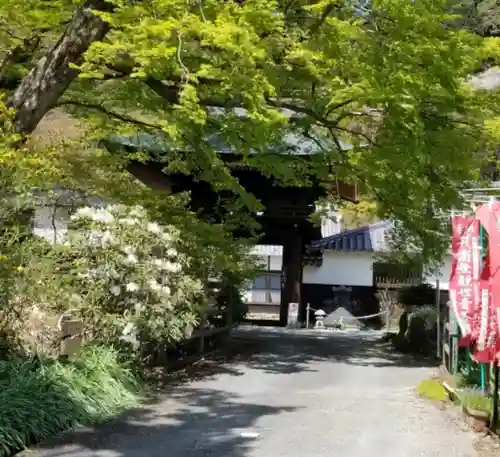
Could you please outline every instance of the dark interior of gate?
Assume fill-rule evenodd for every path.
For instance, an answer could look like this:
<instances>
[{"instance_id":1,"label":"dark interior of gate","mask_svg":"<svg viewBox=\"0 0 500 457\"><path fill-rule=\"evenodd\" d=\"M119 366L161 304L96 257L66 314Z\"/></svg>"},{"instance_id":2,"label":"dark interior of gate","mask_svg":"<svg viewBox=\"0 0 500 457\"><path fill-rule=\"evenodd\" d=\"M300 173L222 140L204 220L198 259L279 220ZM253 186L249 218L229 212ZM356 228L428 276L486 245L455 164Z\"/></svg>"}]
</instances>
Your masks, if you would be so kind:
<instances>
[{"instance_id":1,"label":"dark interior of gate","mask_svg":"<svg viewBox=\"0 0 500 457\"><path fill-rule=\"evenodd\" d=\"M352 201L356 199L356 187L336 181L331 186L312 181L310 187L285 187L277 184L274 179L263 176L258 170L246 168L235 168L232 173L246 190L254 195L263 205L265 209L261 213L251 215L260 225L260 244L283 245L283 263L280 314L279 325L286 325L288 303L299 303L299 316L304 316L307 300L303 300L302 293L310 294L309 289L302 286L302 270L304 263L317 262L322 253L309 247L312 242L321 238L321 229L308 219L315 210L315 202L329 190L338 197ZM162 171L166 166L152 160L146 161L132 161L128 168L131 173L148 186L172 192L191 191L191 207L205 218L213 220L220 216L222 210L218 204L228 195L213 190L209 183L195 179L191 176L179 173L167 175ZM116 137L102 141L101 145L113 153L142 152L156 152L157 143L138 141L133 137ZM237 154L224 151L220 155L224 161L229 163L238 160ZM240 230L233 235L240 237L247 235ZM308 159L302 155L301 160Z\"/></svg>"}]
</instances>

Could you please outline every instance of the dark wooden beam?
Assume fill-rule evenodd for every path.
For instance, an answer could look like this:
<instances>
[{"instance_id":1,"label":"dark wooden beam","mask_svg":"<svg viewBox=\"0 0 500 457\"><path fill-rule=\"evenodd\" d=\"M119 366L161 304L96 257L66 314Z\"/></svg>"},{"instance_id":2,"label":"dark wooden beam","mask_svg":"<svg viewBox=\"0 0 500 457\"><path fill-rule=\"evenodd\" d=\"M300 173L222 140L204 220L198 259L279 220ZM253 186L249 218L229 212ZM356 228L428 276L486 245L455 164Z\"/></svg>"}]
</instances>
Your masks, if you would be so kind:
<instances>
[{"instance_id":1,"label":"dark wooden beam","mask_svg":"<svg viewBox=\"0 0 500 457\"><path fill-rule=\"evenodd\" d=\"M280 310L280 325L285 326L287 323L289 303L298 303L300 308L301 299L302 279L303 268L302 257L304 248L303 237L299 227L295 227L282 235L285 237L283 249L283 279Z\"/></svg>"}]
</instances>

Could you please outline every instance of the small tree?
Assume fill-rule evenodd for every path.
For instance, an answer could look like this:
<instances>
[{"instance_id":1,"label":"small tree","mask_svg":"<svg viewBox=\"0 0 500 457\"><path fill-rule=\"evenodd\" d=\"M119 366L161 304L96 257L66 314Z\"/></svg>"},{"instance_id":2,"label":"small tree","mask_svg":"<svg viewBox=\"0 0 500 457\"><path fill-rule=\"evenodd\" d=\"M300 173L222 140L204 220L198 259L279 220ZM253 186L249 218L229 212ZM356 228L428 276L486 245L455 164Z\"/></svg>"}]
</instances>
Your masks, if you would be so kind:
<instances>
[{"instance_id":1,"label":"small tree","mask_svg":"<svg viewBox=\"0 0 500 457\"><path fill-rule=\"evenodd\" d=\"M382 289L377 292L376 296L379 302L380 307L380 311L385 313L385 319L386 331L389 331L390 327L390 321L392 316L398 305L398 302L395 293L387 288Z\"/></svg>"}]
</instances>

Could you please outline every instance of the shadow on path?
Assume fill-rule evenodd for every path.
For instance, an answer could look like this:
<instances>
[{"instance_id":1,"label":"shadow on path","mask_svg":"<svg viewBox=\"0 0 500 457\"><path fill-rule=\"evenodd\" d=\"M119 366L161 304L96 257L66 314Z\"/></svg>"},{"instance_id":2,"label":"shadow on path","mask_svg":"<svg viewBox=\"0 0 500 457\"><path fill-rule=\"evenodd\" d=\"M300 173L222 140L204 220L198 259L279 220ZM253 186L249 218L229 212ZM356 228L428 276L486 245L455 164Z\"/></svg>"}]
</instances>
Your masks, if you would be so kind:
<instances>
[{"instance_id":1,"label":"shadow on path","mask_svg":"<svg viewBox=\"0 0 500 457\"><path fill-rule=\"evenodd\" d=\"M125 414L115 421L101 425L93 429L83 429L63 435L57 439L38 446L39 454L54 457L100 456L127 457L152 456L175 457L190 456L245 457L255 437L245 435L260 417L293 412L296 408L277 407L242 402L239 397L226 392L210 389L184 387L170 389L165 405L152 404Z\"/></svg>"},{"instance_id":2,"label":"shadow on path","mask_svg":"<svg viewBox=\"0 0 500 457\"><path fill-rule=\"evenodd\" d=\"M157 379L160 388L176 383L182 383L186 381L210 379L222 374L242 376L247 368L258 370L268 374L288 374L317 371L317 362L335 362L358 366L387 367L432 367L438 365L435 359L401 353L395 350L390 342L382 341L380 332L319 332L312 330L289 331L279 328L246 327L236 331L228 347L221 353L199 362L183 370L166 376L164 381ZM158 368L157 373L151 372L152 376L160 379L163 375L162 370Z\"/></svg>"},{"instance_id":3,"label":"shadow on path","mask_svg":"<svg viewBox=\"0 0 500 457\"><path fill-rule=\"evenodd\" d=\"M389 342L382 342L380 332L331 332L297 331L288 333L282 330L258 329L251 328L240 331L235 335L233 360L237 360L240 365L268 373L281 374L288 374L306 371L316 371L315 362L335 362L360 366L387 367L429 367L437 365L435 359L419 357L401 353L396 351Z\"/></svg>"},{"instance_id":4,"label":"shadow on path","mask_svg":"<svg viewBox=\"0 0 500 457\"><path fill-rule=\"evenodd\" d=\"M421 361L395 353L379 340L380 334L348 333L321 333L264 329L243 329L237 331L228 351L214 358L204 361L175 377L166 377L167 385L160 386L159 395L151 396L142 408L129 412L117 420L91 429L83 429L64 435L56 440L38 446L39 455L47 457L137 457L141 456L176 457L246 457L250 455L256 437L248 434L262 417L283 415L300 412L300 408L288 406L272 406L253 401L252 395L245 393L245 382L251 383L257 375L262 383L273 382L273 375L318 371L325 362L382 368L387 367L410 367L431 366L431 362ZM200 381L186 386L181 380L208 380L205 387ZM234 383L239 383L236 395L230 387Z\"/></svg>"}]
</instances>

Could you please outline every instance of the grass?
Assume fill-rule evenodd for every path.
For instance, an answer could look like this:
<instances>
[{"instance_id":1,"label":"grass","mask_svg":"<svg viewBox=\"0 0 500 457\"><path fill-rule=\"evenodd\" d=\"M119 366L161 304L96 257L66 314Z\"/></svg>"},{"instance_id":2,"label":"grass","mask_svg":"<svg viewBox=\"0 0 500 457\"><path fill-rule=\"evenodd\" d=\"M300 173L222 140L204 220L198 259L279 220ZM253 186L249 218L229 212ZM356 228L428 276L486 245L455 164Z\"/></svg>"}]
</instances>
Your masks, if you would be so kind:
<instances>
[{"instance_id":1,"label":"grass","mask_svg":"<svg viewBox=\"0 0 500 457\"><path fill-rule=\"evenodd\" d=\"M439 380L430 379L424 380L417 386L417 393L423 398L435 401L444 402L449 400L449 396L446 390L443 386Z\"/></svg>"},{"instance_id":2,"label":"grass","mask_svg":"<svg viewBox=\"0 0 500 457\"><path fill-rule=\"evenodd\" d=\"M470 375L464 372L454 375L455 384L458 389L458 395L461 403L464 408L481 412L491 415L492 411L492 398L484 394L480 388L480 372L478 367L473 366Z\"/></svg>"},{"instance_id":3,"label":"grass","mask_svg":"<svg viewBox=\"0 0 500 457\"><path fill-rule=\"evenodd\" d=\"M470 375L464 371L454 375L456 386L459 388L479 387L481 383L480 378L480 370L477 364L473 364Z\"/></svg>"},{"instance_id":4,"label":"grass","mask_svg":"<svg viewBox=\"0 0 500 457\"><path fill-rule=\"evenodd\" d=\"M464 391L460 393L460 399L463 407L468 409L485 413L491 416L492 410L492 399L485 395L475 389L464 389Z\"/></svg>"},{"instance_id":5,"label":"grass","mask_svg":"<svg viewBox=\"0 0 500 457\"><path fill-rule=\"evenodd\" d=\"M75 361L37 360L12 360L0 362L0 457L10 456L28 446L50 438L66 430L83 425L90 425L107 420L126 409L137 405L139 397L139 386L131 370L121 364L116 353L110 349L90 347L83 350Z\"/></svg>"}]
</instances>

